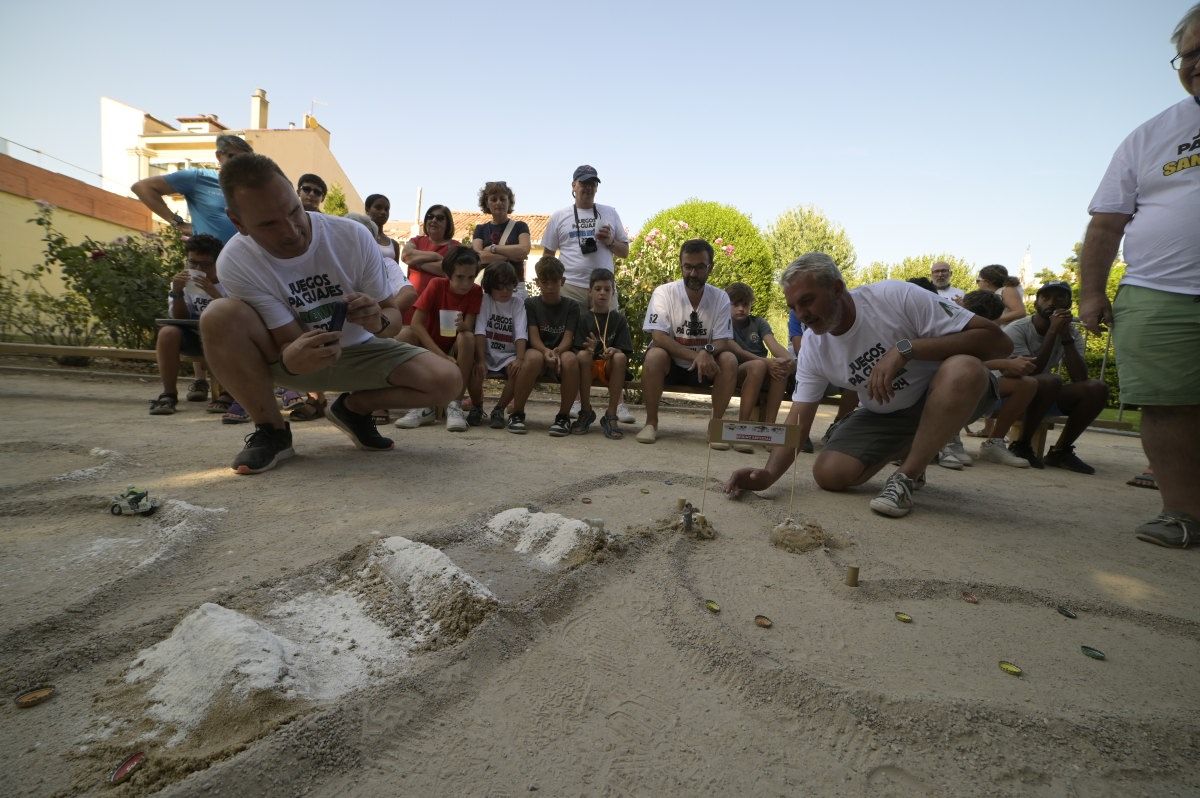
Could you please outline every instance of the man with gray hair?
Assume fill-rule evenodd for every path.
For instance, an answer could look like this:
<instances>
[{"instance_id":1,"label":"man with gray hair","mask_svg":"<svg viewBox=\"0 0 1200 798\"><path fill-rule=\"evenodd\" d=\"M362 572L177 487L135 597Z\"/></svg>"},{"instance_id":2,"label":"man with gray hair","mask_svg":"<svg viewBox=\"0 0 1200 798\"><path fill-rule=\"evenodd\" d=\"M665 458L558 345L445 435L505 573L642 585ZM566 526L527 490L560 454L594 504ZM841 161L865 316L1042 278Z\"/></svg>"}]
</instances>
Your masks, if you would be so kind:
<instances>
[{"instance_id":1,"label":"man with gray hair","mask_svg":"<svg viewBox=\"0 0 1200 798\"><path fill-rule=\"evenodd\" d=\"M1189 9L1170 37L1177 53L1169 63L1189 96L1138 127L1120 144L1088 208L1091 215L1081 254L1080 320L1090 331L1099 332L1102 324L1112 323L1122 402L1142 407L1141 441L1162 495L1163 509L1158 516L1134 530L1138 540L1180 549L1200 542L1200 404L1200 304L1200 3ZM1123 237L1127 267L1114 305L1110 305L1106 292L1107 278Z\"/></svg>"},{"instance_id":2,"label":"man with gray hair","mask_svg":"<svg viewBox=\"0 0 1200 798\"><path fill-rule=\"evenodd\" d=\"M153 212L171 225L183 235L206 234L216 237L225 245L237 232L227 215L225 200L220 188L218 172L212 169L198 168L180 170L162 175L146 178L133 184L130 190ZM216 159L219 167L236 155L254 152L244 139L231 134L221 134L216 137ZM163 197L181 194L185 199L191 221L186 221L168 207Z\"/></svg>"},{"instance_id":3,"label":"man with gray hair","mask_svg":"<svg viewBox=\"0 0 1200 798\"><path fill-rule=\"evenodd\" d=\"M952 272L950 264L944 261L938 261L931 265L930 279L936 289L938 294L958 303L965 294L963 290L952 285L950 281Z\"/></svg>"},{"instance_id":4,"label":"man with gray hair","mask_svg":"<svg viewBox=\"0 0 1200 798\"><path fill-rule=\"evenodd\" d=\"M800 439L808 438L820 400L828 383L857 391L862 405L839 424L813 465L814 480L824 490L841 491L864 483L891 460L903 460L870 506L875 512L892 517L904 516L912 509L911 493L924 484L924 470L948 439L965 424L989 412L998 396L995 379L981 361L1005 357L1012 351L1012 342L996 325L916 285L900 281L885 281L848 290L834 261L826 254L813 252L802 256L788 266L780 281L789 307L807 328L797 361L796 386L787 423L800 426ZM790 468L796 453L781 447L774 449L764 467L735 470L726 483L726 492L735 497L745 490L764 490L780 478Z\"/></svg>"}]
</instances>

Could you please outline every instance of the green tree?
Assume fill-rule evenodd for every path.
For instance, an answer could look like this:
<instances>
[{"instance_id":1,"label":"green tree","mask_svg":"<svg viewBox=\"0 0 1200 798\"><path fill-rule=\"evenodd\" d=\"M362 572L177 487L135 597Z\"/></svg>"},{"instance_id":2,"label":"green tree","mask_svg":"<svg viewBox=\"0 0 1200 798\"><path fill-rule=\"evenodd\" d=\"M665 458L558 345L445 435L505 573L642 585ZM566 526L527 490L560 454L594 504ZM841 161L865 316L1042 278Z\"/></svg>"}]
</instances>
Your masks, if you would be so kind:
<instances>
[{"instance_id":1,"label":"green tree","mask_svg":"<svg viewBox=\"0 0 1200 798\"><path fill-rule=\"evenodd\" d=\"M639 366L648 340L640 328L650 296L657 286L680 279L679 248L686 239L700 238L712 243L715 251L713 268L708 281L719 288L736 281L748 283L756 293L754 312L765 316L771 307L774 270L770 252L758 230L749 218L731 206L693 199L661 212L649 220L631 243L629 256L617 266L616 277L623 309L630 323L636 361Z\"/></svg>"},{"instance_id":2,"label":"green tree","mask_svg":"<svg viewBox=\"0 0 1200 798\"><path fill-rule=\"evenodd\" d=\"M936 253L907 257L898 263L890 264L878 261L873 262L868 266L844 274L847 286L855 287L887 279L904 280L919 276L929 277L932 265L936 262L945 262L951 266L951 285L967 291L975 290L974 280L976 271L973 265L962 259L947 253Z\"/></svg>"},{"instance_id":3,"label":"green tree","mask_svg":"<svg viewBox=\"0 0 1200 798\"><path fill-rule=\"evenodd\" d=\"M809 252L822 252L830 256L841 269L847 272L852 271L856 264L856 252L844 228L832 221L815 205L795 207L781 214L765 232L763 238L770 250L776 267L780 271L799 256Z\"/></svg>"},{"instance_id":4,"label":"green tree","mask_svg":"<svg viewBox=\"0 0 1200 798\"><path fill-rule=\"evenodd\" d=\"M345 216L349 211L345 193L340 184L335 183L330 188L322 204L322 211L328 215L341 216Z\"/></svg>"}]
</instances>

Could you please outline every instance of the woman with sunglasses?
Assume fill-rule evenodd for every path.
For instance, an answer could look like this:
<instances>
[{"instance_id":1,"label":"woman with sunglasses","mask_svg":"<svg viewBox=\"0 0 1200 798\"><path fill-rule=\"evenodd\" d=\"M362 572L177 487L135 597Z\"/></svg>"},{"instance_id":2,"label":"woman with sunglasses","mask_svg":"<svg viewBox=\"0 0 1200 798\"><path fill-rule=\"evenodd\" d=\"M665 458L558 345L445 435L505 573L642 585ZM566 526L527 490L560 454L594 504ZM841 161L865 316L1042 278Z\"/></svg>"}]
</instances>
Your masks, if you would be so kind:
<instances>
[{"instance_id":1,"label":"woman with sunglasses","mask_svg":"<svg viewBox=\"0 0 1200 798\"><path fill-rule=\"evenodd\" d=\"M454 222L450 211L445 205L433 205L426 212L422 228L423 234L410 239L404 246L401 252L401 259L408 267L408 279L416 290L418 297L434 278L443 276L442 267L443 258L459 244L454 239ZM404 324L410 323L414 311L411 307L403 313Z\"/></svg>"},{"instance_id":2,"label":"woman with sunglasses","mask_svg":"<svg viewBox=\"0 0 1200 798\"><path fill-rule=\"evenodd\" d=\"M492 221L474 227L472 246L480 255L481 264L485 267L502 262L511 263L517 275L516 295L522 298L527 296L525 272L526 259L531 247L531 234L526 222L509 219L509 215L515 205L515 195L504 181L487 182L479 192L479 206L483 212L492 216Z\"/></svg>"}]
</instances>

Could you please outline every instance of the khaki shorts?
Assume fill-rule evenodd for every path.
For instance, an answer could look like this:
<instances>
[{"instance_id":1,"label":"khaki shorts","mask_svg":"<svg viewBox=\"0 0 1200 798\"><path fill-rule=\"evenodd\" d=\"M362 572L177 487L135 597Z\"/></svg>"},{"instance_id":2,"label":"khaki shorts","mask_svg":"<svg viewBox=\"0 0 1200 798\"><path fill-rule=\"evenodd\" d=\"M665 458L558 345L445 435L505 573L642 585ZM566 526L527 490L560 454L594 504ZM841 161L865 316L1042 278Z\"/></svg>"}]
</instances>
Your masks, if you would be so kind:
<instances>
[{"instance_id":1,"label":"khaki shorts","mask_svg":"<svg viewBox=\"0 0 1200 798\"><path fill-rule=\"evenodd\" d=\"M1200 297L1160 291L1139 286L1123 285L1119 289L1114 305L1113 339L1120 385L1120 400L1127 404L1157 406L1200 405Z\"/></svg>"},{"instance_id":2,"label":"khaki shorts","mask_svg":"<svg viewBox=\"0 0 1200 798\"><path fill-rule=\"evenodd\" d=\"M337 362L328 368L302 375L291 375L284 371L281 361L270 365L274 384L299 391L316 391L349 392L391 387L388 378L396 367L427 351L422 348L392 339L373 338L361 344L343 349Z\"/></svg>"},{"instance_id":3,"label":"khaki shorts","mask_svg":"<svg viewBox=\"0 0 1200 798\"><path fill-rule=\"evenodd\" d=\"M869 467L898 458L907 452L916 434L924 408L927 393L918 402L907 408L888 414L876 413L860 406L836 426L830 439L825 446L825 450L837 451L854 457ZM968 421L974 421L989 414L999 396L997 378L990 370L988 384Z\"/></svg>"}]
</instances>

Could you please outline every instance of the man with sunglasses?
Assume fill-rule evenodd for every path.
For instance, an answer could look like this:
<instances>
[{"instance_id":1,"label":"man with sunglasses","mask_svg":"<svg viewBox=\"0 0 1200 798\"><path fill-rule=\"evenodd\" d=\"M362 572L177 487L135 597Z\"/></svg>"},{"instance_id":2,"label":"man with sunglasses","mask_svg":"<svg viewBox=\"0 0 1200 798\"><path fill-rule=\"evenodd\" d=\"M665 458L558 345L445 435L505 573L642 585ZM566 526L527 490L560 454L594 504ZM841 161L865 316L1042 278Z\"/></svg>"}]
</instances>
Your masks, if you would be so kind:
<instances>
[{"instance_id":1,"label":"man with sunglasses","mask_svg":"<svg viewBox=\"0 0 1200 798\"><path fill-rule=\"evenodd\" d=\"M206 167L181 170L143 179L133 184L130 190L154 213L166 221L184 236L199 234L212 235L225 245L237 232L226 213L226 203L220 188L218 171ZM236 155L254 152L244 139L231 134L223 134L216 137L216 160L219 167ZM191 222L183 219L166 204L164 197L177 194L184 196Z\"/></svg>"},{"instance_id":2,"label":"man with sunglasses","mask_svg":"<svg viewBox=\"0 0 1200 798\"><path fill-rule=\"evenodd\" d=\"M297 193L304 211L321 213L321 204L327 193L327 186L324 180L318 175L308 173L301 176L297 182Z\"/></svg>"},{"instance_id":3,"label":"man with sunglasses","mask_svg":"<svg viewBox=\"0 0 1200 798\"><path fill-rule=\"evenodd\" d=\"M1081 254L1081 320L1088 329L1099 333L1102 324L1112 324L1122 402L1142 407L1141 439L1163 499L1163 512L1134 531L1139 540L1179 549L1200 543L1200 492L1196 488L1200 465L1200 287L1200 3L1187 11L1170 38L1177 52L1170 65L1189 96L1138 127L1120 144L1088 209L1091 216ZM1107 278L1123 238L1126 268L1115 303L1111 306L1106 295Z\"/></svg>"},{"instance_id":4,"label":"man with sunglasses","mask_svg":"<svg viewBox=\"0 0 1200 798\"><path fill-rule=\"evenodd\" d=\"M1074 454L1074 442L1099 415L1107 403L1107 385L1098 379L1088 379L1082 336L1073 326L1071 286L1065 282L1050 282L1041 286L1035 295L1035 314L1018 319L1002 329L1013 342L1013 356L1034 359L1033 370L1029 373L1037 382L1037 391L1026 412L1021 438L1010 445L1009 451L1037 469L1047 465L1085 474L1094 474L1096 470ZM1048 415L1065 415L1067 419L1058 441L1046 454L1043 461L1032 448L1032 440L1043 418ZM1064 364L1070 381L1066 383L1053 372L1060 363Z\"/></svg>"}]
</instances>

